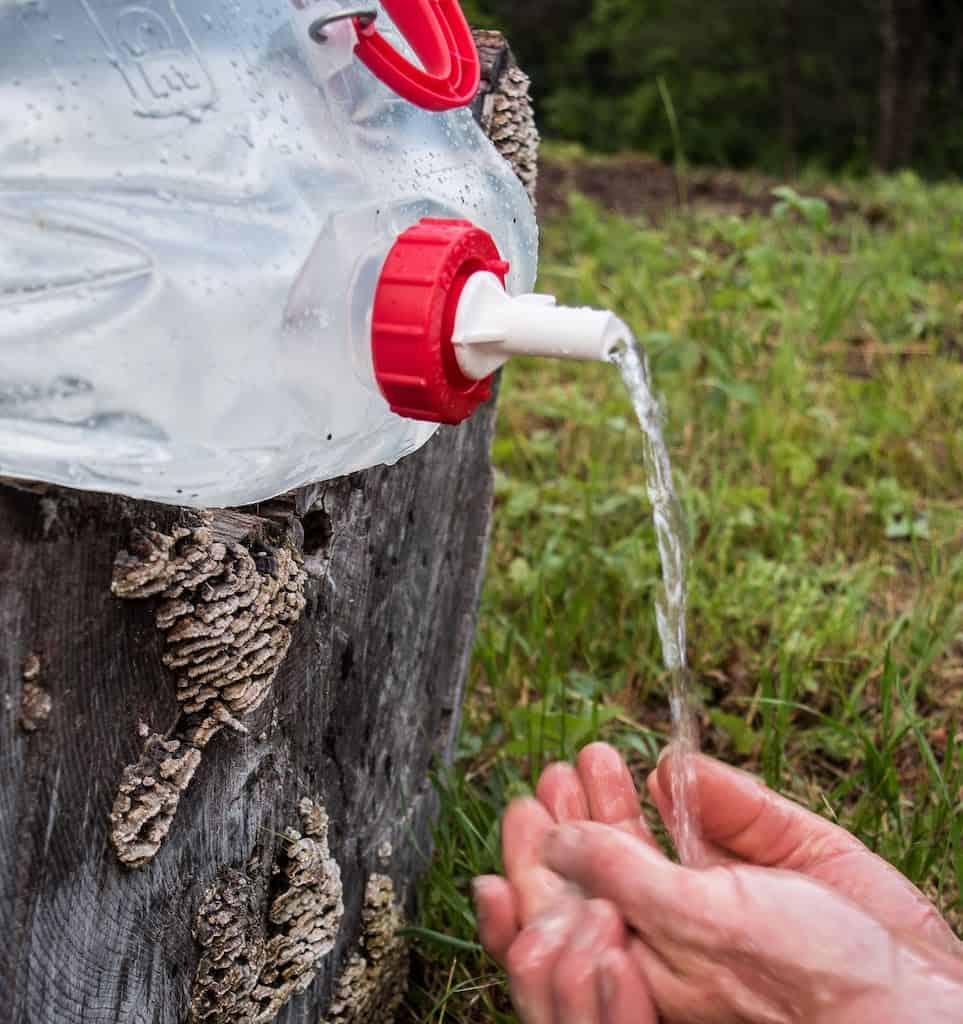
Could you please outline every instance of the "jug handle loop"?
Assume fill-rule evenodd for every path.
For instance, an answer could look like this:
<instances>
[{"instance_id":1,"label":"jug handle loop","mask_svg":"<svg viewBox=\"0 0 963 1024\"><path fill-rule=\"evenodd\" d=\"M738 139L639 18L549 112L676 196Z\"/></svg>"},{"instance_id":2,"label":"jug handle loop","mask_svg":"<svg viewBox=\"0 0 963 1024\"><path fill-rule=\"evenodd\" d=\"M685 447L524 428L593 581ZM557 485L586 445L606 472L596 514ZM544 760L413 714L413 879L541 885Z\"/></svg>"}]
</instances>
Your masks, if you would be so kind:
<instances>
[{"instance_id":1,"label":"jug handle loop","mask_svg":"<svg viewBox=\"0 0 963 1024\"><path fill-rule=\"evenodd\" d=\"M457 0L383 0L383 6L422 64L421 68L407 60L377 31L373 19L355 16L354 24L358 37L355 53L376 76L403 98L422 108L437 112L468 105L474 99L480 84L480 61L471 31Z\"/></svg>"}]
</instances>

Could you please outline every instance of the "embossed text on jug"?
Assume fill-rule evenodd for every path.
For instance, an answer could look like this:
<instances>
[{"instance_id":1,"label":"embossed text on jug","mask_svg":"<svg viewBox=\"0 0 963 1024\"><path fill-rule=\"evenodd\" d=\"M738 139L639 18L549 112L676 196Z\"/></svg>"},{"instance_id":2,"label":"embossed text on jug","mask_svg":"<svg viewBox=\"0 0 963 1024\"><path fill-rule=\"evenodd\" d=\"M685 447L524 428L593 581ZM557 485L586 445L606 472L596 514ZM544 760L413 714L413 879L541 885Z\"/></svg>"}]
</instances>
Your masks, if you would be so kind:
<instances>
[{"instance_id":1,"label":"embossed text on jug","mask_svg":"<svg viewBox=\"0 0 963 1024\"><path fill-rule=\"evenodd\" d=\"M83 5L105 43L109 57L123 76L135 100L137 113L151 117L164 117L182 114L209 106L216 100L214 86L187 28L171 0L82 0Z\"/></svg>"}]
</instances>

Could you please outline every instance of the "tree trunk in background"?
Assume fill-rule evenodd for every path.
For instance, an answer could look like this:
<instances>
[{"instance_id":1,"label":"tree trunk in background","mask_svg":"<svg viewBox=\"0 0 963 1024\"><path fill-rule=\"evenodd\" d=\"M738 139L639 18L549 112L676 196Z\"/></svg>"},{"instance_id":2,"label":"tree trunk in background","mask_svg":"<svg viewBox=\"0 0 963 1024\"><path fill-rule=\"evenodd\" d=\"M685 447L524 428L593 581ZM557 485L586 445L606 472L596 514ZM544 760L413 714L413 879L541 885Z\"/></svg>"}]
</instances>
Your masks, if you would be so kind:
<instances>
[{"instance_id":1,"label":"tree trunk in background","mask_svg":"<svg viewBox=\"0 0 963 1024\"><path fill-rule=\"evenodd\" d=\"M782 142L784 153L784 173L789 177L795 176L797 169L798 143L798 116L801 86L800 43L800 0L782 0L783 65L782 70Z\"/></svg>"},{"instance_id":2,"label":"tree trunk in background","mask_svg":"<svg viewBox=\"0 0 963 1024\"><path fill-rule=\"evenodd\" d=\"M184 1024L191 1022L374 1022L391 1020L406 978L406 949L394 932L411 908L415 883L425 865L436 802L428 777L431 762L449 757L458 721L485 557L491 500L490 447L495 409L490 405L457 429L444 428L426 448L391 468L378 468L245 510L210 515L38 485L0 483L0 624L5 640L0 658L0 1019L16 1024ZM536 141L525 81L496 33L478 35L487 75L476 113L527 184L534 185Z\"/></svg>"},{"instance_id":3,"label":"tree trunk in background","mask_svg":"<svg viewBox=\"0 0 963 1024\"><path fill-rule=\"evenodd\" d=\"M879 27L881 48L879 88L879 120L875 162L880 169L887 170L892 168L894 159L897 128L896 121L899 96L899 33L897 19L897 0L880 0L880 23Z\"/></svg>"},{"instance_id":4,"label":"tree trunk in background","mask_svg":"<svg viewBox=\"0 0 963 1024\"><path fill-rule=\"evenodd\" d=\"M930 83L933 43L931 16L936 15L929 0L916 0L907 5L905 21L901 33L902 50L904 55L905 75L901 90L902 99L895 153L895 166L907 166L911 163L917 136L924 119L925 102L930 90Z\"/></svg>"},{"instance_id":5,"label":"tree trunk in background","mask_svg":"<svg viewBox=\"0 0 963 1024\"><path fill-rule=\"evenodd\" d=\"M881 50L879 96L879 126L875 158L877 166L888 171L911 164L918 135L925 121L925 103L931 91L935 35L940 17L939 3L932 0L880 0L880 28Z\"/></svg>"},{"instance_id":6,"label":"tree trunk in background","mask_svg":"<svg viewBox=\"0 0 963 1024\"><path fill-rule=\"evenodd\" d=\"M961 74L963 74L963 15L951 16L951 43L947 55L944 82L948 96L961 99Z\"/></svg>"}]
</instances>

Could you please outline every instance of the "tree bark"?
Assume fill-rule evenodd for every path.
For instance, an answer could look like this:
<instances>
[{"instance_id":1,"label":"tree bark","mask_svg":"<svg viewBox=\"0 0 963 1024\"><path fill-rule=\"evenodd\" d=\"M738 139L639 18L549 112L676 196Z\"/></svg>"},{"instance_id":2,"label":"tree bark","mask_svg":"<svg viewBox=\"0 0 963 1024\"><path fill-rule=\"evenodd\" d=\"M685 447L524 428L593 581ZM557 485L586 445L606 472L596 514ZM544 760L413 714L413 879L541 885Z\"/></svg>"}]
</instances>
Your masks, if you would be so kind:
<instances>
[{"instance_id":1,"label":"tree bark","mask_svg":"<svg viewBox=\"0 0 963 1024\"><path fill-rule=\"evenodd\" d=\"M961 72L963 72L963 17L956 16L951 12L948 16L951 25L950 32L951 41L947 53L944 77L944 85L948 97L955 99L961 98Z\"/></svg>"},{"instance_id":2,"label":"tree bark","mask_svg":"<svg viewBox=\"0 0 963 1024\"><path fill-rule=\"evenodd\" d=\"M799 0L782 0L781 10L782 16L783 55L782 68L782 141L784 157L784 173L790 177L796 176L797 168L798 146L798 115L801 90L800 31L802 21Z\"/></svg>"},{"instance_id":3,"label":"tree bark","mask_svg":"<svg viewBox=\"0 0 963 1024\"><path fill-rule=\"evenodd\" d=\"M905 69L895 157L895 166L907 166L911 164L918 134L922 125L926 99L930 91L934 25L932 21L937 15L928 0L917 0L906 10L906 22L902 33Z\"/></svg>"},{"instance_id":4,"label":"tree bark","mask_svg":"<svg viewBox=\"0 0 963 1024\"><path fill-rule=\"evenodd\" d=\"M186 1024L190 1022L374 1022L392 1020L406 977L406 949L395 930L411 911L416 882L426 863L436 805L428 771L451 755L474 630L491 506L490 448L495 410L490 404L459 428L443 428L426 448L398 464L316 486L251 509L206 514L37 485L0 482L0 624L5 640L0 658L0 1018L13 1024ZM477 116L532 188L536 137L524 80L496 33L478 35L487 74Z\"/></svg>"},{"instance_id":5,"label":"tree bark","mask_svg":"<svg viewBox=\"0 0 963 1024\"><path fill-rule=\"evenodd\" d=\"M938 6L926 0L881 0L880 19L881 54L879 96L879 127L876 152L876 165L884 170L892 170L911 163L931 86L935 24L939 16Z\"/></svg>"},{"instance_id":6,"label":"tree bark","mask_svg":"<svg viewBox=\"0 0 963 1024\"><path fill-rule=\"evenodd\" d=\"M899 98L899 34L897 12L897 0L880 0L880 33L881 51L879 85L879 120L875 162L882 171L891 169L894 161L897 129L896 121Z\"/></svg>"}]
</instances>

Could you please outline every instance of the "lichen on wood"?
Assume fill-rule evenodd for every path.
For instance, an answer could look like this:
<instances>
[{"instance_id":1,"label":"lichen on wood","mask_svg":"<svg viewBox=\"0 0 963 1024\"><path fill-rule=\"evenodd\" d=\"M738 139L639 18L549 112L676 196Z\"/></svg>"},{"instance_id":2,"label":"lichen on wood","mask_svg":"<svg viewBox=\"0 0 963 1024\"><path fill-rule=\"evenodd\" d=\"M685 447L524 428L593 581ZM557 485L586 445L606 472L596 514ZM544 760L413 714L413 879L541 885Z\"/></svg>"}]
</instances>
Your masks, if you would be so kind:
<instances>
[{"instance_id":1,"label":"lichen on wood","mask_svg":"<svg viewBox=\"0 0 963 1024\"><path fill-rule=\"evenodd\" d=\"M202 898L195 917L194 936L202 951L194 981L190 1021L195 1022L231 1022L235 1024L253 1024L255 1007L252 997L265 959L264 922L259 910L260 898L253 878L247 872L229 868L221 871L217 882L209 888Z\"/></svg>"},{"instance_id":2,"label":"lichen on wood","mask_svg":"<svg viewBox=\"0 0 963 1024\"><path fill-rule=\"evenodd\" d=\"M516 64L500 32L479 30L474 33L484 72L477 100L479 123L502 157L508 161L534 203L537 182L537 166L540 137L536 126L533 107L530 98L530 79Z\"/></svg>"},{"instance_id":3,"label":"lichen on wood","mask_svg":"<svg viewBox=\"0 0 963 1024\"><path fill-rule=\"evenodd\" d=\"M38 682L41 669L41 662L38 655L30 654L25 660L22 670L23 687L21 693L21 702L19 723L24 732L34 732L47 721L52 710L52 700L50 695Z\"/></svg>"},{"instance_id":4,"label":"lichen on wood","mask_svg":"<svg viewBox=\"0 0 963 1024\"><path fill-rule=\"evenodd\" d=\"M368 881L362 913L363 932L358 948L352 953L338 980L336 991L321 1024L392 1024L407 988L409 965L409 948L407 940L399 934L405 923L403 908L396 899L393 881L385 875L373 874Z\"/></svg>"},{"instance_id":5,"label":"lichen on wood","mask_svg":"<svg viewBox=\"0 0 963 1024\"><path fill-rule=\"evenodd\" d=\"M333 948L344 913L340 868L329 851L327 814L321 805L305 798L299 805L302 831L286 828L270 881L274 897L268 902L267 884L250 872L227 869L201 899L193 932L201 952L193 987L190 1024L270 1024L292 996L304 992L314 980L322 960Z\"/></svg>"},{"instance_id":6,"label":"lichen on wood","mask_svg":"<svg viewBox=\"0 0 963 1024\"><path fill-rule=\"evenodd\" d=\"M169 535L155 530L139 531L116 560L111 592L123 599L162 598L155 614L155 624L165 637L164 665L174 674L177 699L183 713L171 740L151 735L138 762L125 768L111 815L111 839L118 858L128 867L140 867L152 860L169 831L180 797L195 773L206 745L225 725L244 731L240 718L261 706L291 643L291 630L305 606L305 577L300 556L288 546L272 547L259 543L250 549L239 541L216 539L209 516L199 527L175 527Z\"/></svg>"},{"instance_id":7,"label":"lichen on wood","mask_svg":"<svg viewBox=\"0 0 963 1024\"><path fill-rule=\"evenodd\" d=\"M161 735L153 734L147 738L142 755L136 764L125 767L111 813L111 839L120 861L131 867L141 867L152 859L168 834L182 794L188 787L201 761L201 750L181 739L165 740Z\"/></svg>"}]
</instances>

